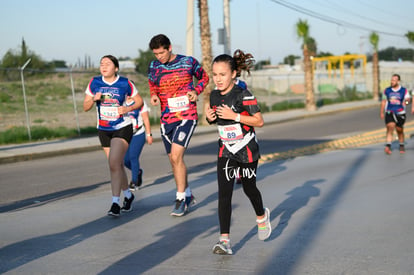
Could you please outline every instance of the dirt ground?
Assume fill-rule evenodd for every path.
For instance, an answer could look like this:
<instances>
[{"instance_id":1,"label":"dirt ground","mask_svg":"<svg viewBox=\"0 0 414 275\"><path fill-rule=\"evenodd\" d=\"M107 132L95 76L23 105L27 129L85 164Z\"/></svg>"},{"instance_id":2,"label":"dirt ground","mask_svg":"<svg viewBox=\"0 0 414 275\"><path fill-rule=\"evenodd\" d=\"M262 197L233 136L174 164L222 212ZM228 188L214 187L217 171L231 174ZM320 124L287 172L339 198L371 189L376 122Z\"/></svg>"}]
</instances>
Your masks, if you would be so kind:
<instances>
[{"instance_id":1,"label":"dirt ground","mask_svg":"<svg viewBox=\"0 0 414 275\"><path fill-rule=\"evenodd\" d=\"M78 124L80 128L91 127L95 127L97 122L95 107L87 112L83 112L83 93L76 96L77 113L74 109L72 98L68 98L65 110L52 110L46 106L42 111L33 111L30 105L28 108L28 114L31 127L36 126L44 126L50 128L65 127L69 129L76 129ZM27 127L26 115L25 112L19 111L21 112L0 112L0 131L4 131L13 127ZM279 97L263 95L257 97L260 102L265 102L270 105L278 101L286 100L286 97ZM150 117L159 115L159 106L149 106L150 110ZM202 112L202 97L201 96L198 103L200 117ZM147 104L149 104L149 98L144 98Z\"/></svg>"},{"instance_id":2,"label":"dirt ground","mask_svg":"<svg viewBox=\"0 0 414 275\"><path fill-rule=\"evenodd\" d=\"M86 112L83 111L83 102L78 100L77 101L77 111L75 112L73 105L73 101L69 103L73 106L70 108L66 108L65 111L51 110L47 106L41 111L35 111L31 110L31 106L28 106L28 112L26 117L26 112L22 111L16 112L0 112L0 131L4 131L13 127L27 126L27 116L31 127L36 126L44 126L50 128L65 127L69 129L74 127L76 130L78 123L81 128L83 127L96 126L96 113L95 109L91 109L90 111Z\"/></svg>"}]
</instances>

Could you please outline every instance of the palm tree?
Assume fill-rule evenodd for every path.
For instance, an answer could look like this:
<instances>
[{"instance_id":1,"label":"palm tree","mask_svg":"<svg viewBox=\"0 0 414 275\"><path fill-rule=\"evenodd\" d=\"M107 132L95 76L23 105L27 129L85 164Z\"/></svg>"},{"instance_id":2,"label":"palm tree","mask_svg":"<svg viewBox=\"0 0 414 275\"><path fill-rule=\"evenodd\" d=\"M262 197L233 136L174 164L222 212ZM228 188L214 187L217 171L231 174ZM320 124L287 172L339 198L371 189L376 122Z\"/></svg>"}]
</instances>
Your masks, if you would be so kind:
<instances>
[{"instance_id":1,"label":"palm tree","mask_svg":"<svg viewBox=\"0 0 414 275\"><path fill-rule=\"evenodd\" d=\"M311 57L312 56L311 51L312 45L315 50L316 48L316 44L313 38L309 37L309 26L306 20L299 20L296 24L296 31L298 38L302 40L303 43L302 46L304 62L305 82L306 99L305 104L307 110L311 111L315 111L316 107L314 94L313 87L313 71Z\"/></svg>"},{"instance_id":2,"label":"palm tree","mask_svg":"<svg viewBox=\"0 0 414 275\"><path fill-rule=\"evenodd\" d=\"M405 35L407 38L409 43L413 45L414 45L414 32L409 31L409 33L408 31ZM414 58L413 56L413 60L414 62Z\"/></svg>"},{"instance_id":3,"label":"palm tree","mask_svg":"<svg viewBox=\"0 0 414 275\"><path fill-rule=\"evenodd\" d=\"M214 87L214 84L212 78L212 72L211 67L213 59L212 57L212 53L210 25L208 11L208 0L199 0L198 5L200 21L200 32L202 55L202 66L209 76L210 80L208 85L205 89L203 93L203 106L201 124L205 124L206 122L205 110L210 103L209 100L210 94Z\"/></svg>"},{"instance_id":4,"label":"palm tree","mask_svg":"<svg viewBox=\"0 0 414 275\"><path fill-rule=\"evenodd\" d=\"M414 44L414 32L409 31L409 33L408 31L405 35L407 38L410 44Z\"/></svg>"},{"instance_id":5,"label":"palm tree","mask_svg":"<svg viewBox=\"0 0 414 275\"><path fill-rule=\"evenodd\" d=\"M379 69L378 50L379 36L376 32L372 32L369 37L370 42L373 47L374 52L373 53L372 63L373 65L373 96L374 100L378 100L379 98L379 80L380 82L379 75Z\"/></svg>"}]
</instances>

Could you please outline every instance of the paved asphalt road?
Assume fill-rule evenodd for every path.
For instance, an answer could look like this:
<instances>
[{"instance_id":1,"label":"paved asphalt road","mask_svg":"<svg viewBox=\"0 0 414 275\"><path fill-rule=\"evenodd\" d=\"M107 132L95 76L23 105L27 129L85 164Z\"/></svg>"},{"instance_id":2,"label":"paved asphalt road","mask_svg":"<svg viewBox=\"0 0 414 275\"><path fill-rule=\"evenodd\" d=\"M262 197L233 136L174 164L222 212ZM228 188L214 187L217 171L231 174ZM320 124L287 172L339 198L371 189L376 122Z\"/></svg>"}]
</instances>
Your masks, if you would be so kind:
<instances>
[{"instance_id":1,"label":"paved asphalt road","mask_svg":"<svg viewBox=\"0 0 414 275\"><path fill-rule=\"evenodd\" d=\"M2 182L8 172L19 166L32 169L32 178L52 178L56 184L79 177L96 184L80 187L52 198L22 207L0 211L0 273L11 274L269 274L414 274L414 238L411 231L414 226L412 211L414 207L412 176L413 176L414 147L412 140L407 139L407 153L401 156L395 149L391 156L384 156L382 144L352 147L347 150L335 150L317 154L300 154L263 163L259 167L258 182L266 206L270 208L273 232L269 240L262 242L257 239L253 210L239 185L235 186L231 238L234 256L222 256L211 254L211 248L218 238L217 201L217 190L214 165L198 165L191 161L192 171L188 177L199 202L185 217L175 218L169 216L175 190L172 177L164 176L138 191L134 211L115 219L104 216L108 206L107 169L89 162L91 175L79 175L68 167L67 172L58 166L88 163L89 157L100 152L82 154L67 163L59 163L63 157L53 157L56 167L48 159L0 165ZM344 134L323 133L314 129L322 134L309 139L326 141L344 138ZM50 168L48 173L31 163L42 163ZM30 185L31 181L22 175L27 181L18 183L19 189ZM288 138L274 136L277 142ZM309 140L299 135L294 140ZM337 122L339 130L346 126ZM96 157L97 163L103 162L101 157ZM104 180L96 180L100 174ZM40 181L36 189L42 189ZM24 174L23 170L14 170ZM214 155L206 150L207 155ZM292 127L293 122L286 124ZM32 198L40 198L33 194Z\"/></svg>"},{"instance_id":2,"label":"paved asphalt road","mask_svg":"<svg viewBox=\"0 0 414 275\"><path fill-rule=\"evenodd\" d=\"M1 181L0 210L15 209L37 202L76 194L100 187L107 188L109 176L106 159L101 149L81 154L69 155L41 159L34 161L20 162L0 165L0 177L8 181ZM276 124L270 124L257 130L262 155L302 148L326 142L340 137L349 136L383 127L382 121L376 116L378 112L377 107L372 107L348 112L342 112L326 116L297 120ZM217 135L213 126L213 133L194 136L185 157L190 173L211 168L215 166L217 148ZM144 185L163 183L171 178L171 169L161 142L157 142L150 146L145 146L141 159L144 172ZM14 184L6 184L10 181Z\"/></svg>"}]
</instances>

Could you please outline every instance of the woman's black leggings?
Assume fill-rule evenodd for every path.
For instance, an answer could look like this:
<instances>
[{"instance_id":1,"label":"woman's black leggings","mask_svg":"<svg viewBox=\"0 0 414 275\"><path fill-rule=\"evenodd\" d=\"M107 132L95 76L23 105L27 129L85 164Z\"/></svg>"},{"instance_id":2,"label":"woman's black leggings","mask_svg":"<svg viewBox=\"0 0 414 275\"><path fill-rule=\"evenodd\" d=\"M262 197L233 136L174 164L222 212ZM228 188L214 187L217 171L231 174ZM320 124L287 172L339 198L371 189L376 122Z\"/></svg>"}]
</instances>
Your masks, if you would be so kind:
<instances>
[{"instance_id":1,"label":"woman's black leggings","mask_svg":"<svg viewBox=\"0 0 414 275\"><path fill-rule=\"evenodd\" d=\"M264 215L263 203L261 194L256 185L256 174L258 161L250 163L242 163L226 158L218 158L217 165L218 191L218 210L220 226L220 234L230 234L230 226L232 207L232 198L234 183L236 176L240 175L244 192L249 199L257 216Z\"/></svg>"}]
</instances>

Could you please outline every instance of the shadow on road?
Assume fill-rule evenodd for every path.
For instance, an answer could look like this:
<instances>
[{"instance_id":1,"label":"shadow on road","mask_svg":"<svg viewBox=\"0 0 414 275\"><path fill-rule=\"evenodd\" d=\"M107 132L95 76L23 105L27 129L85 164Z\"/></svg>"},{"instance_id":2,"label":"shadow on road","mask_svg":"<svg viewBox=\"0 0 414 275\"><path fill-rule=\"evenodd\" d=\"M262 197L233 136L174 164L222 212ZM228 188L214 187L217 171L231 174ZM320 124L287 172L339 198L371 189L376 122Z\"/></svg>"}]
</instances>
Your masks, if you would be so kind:
<instances>
[{"instance_id":1,"label":"shadow on road","mask_svg":"<svg viewBox=\"0 0 414 275\"><path fill-rule=\"evenodd\" d=\"M156 234L156 236L161 236L158 240L147 245L116 262L98 274L118 274L121 266L127 266L132 262L136 262L139 258L140 264L134 266L133 274L141 274L151 269L174 256L187 247L193 239L205 234L210 235L216 232L215 228L218 227L217 220L217 208L211 215L195 217L168 228ZM197 204L197 207L203 207L217 199L217 193L213 193Z\"/></svg>"},{"instance_id":2,"label":"shadow on road","mask_svg":"<svg viewBox=\"0 0 414 275\"><path fill-rule=\"evenodd\" d=\"M94 190L106 184L111 183L106 181L106 182L97 183L92 185L81 187L73 188L52 193L44 195L13 202L6 204L0 206L0 214L5 212L22 210L31 207L38 207L48 203L67 198L71 197Z\"/></svg>"},{"instance_id":3,"label":"shadow on road","mask_svg":"<svg viewBox=\"0 0 414 275\"><path fill-rule=\"evenodd\" d=\"M295 263L300 262L303 256L311 246L327 220L335 211L335 207L346 193L353 182L354 176L364 167L364 163L373 149L362 149L361 154L348 169L346 169L338 182L333 183L330 191L315 207L313 213L307 216L298 228L296 232L279 247L275 250L273 254L268 256L267 264L263 265L257 274L294 274ZM279 209L279 206L271 212L277 215L282 210L286 214L282 214L281 221L276 228L275 237L271 236L271 239L277 238L286 227L283 223L285 218L290 218L293 210L297 209L309 199L303 198L296 201L292 200L283 202L284 207L288 207L291 203L294 209ZM315 196L317 192L312 185L323 182L320 179L303 184L305 192L311 192L306 196ZM311 185L307 187L304 185Z\"/></svg>"},{"instance_id":4,"label":"shadow on road","mask_svg":"<svg viewBox=\"0 0 414 275\"><path fill-rule=\"evenodd\" d=\"M279 222L275 229L273 227L272 233L270 237L267 241L271 241L275 239L282 234L283 230L287 227L289 221L295 212L302 208L306 206L312 197L316 197L320 195L320 190L314 186L321 183L325 181L324 179L320 179L316 180L311 180L306 182L302 185L293 189L286 194L290 196L279 204L276 208L272 210L270 215L271 219L271 222L276 220L280 216ZM233 252L236 253L242 247L246 244L246 242L257 235L257 227L255 226L237 243L233 247ZM272 174L280 172L287 168L281 165L284 162L278 162L275 168L275 170ZM266 165L272 166L276 163L271 163ZM266 173L267 176L270 173Z\"/></svg>"}]
</instances>

